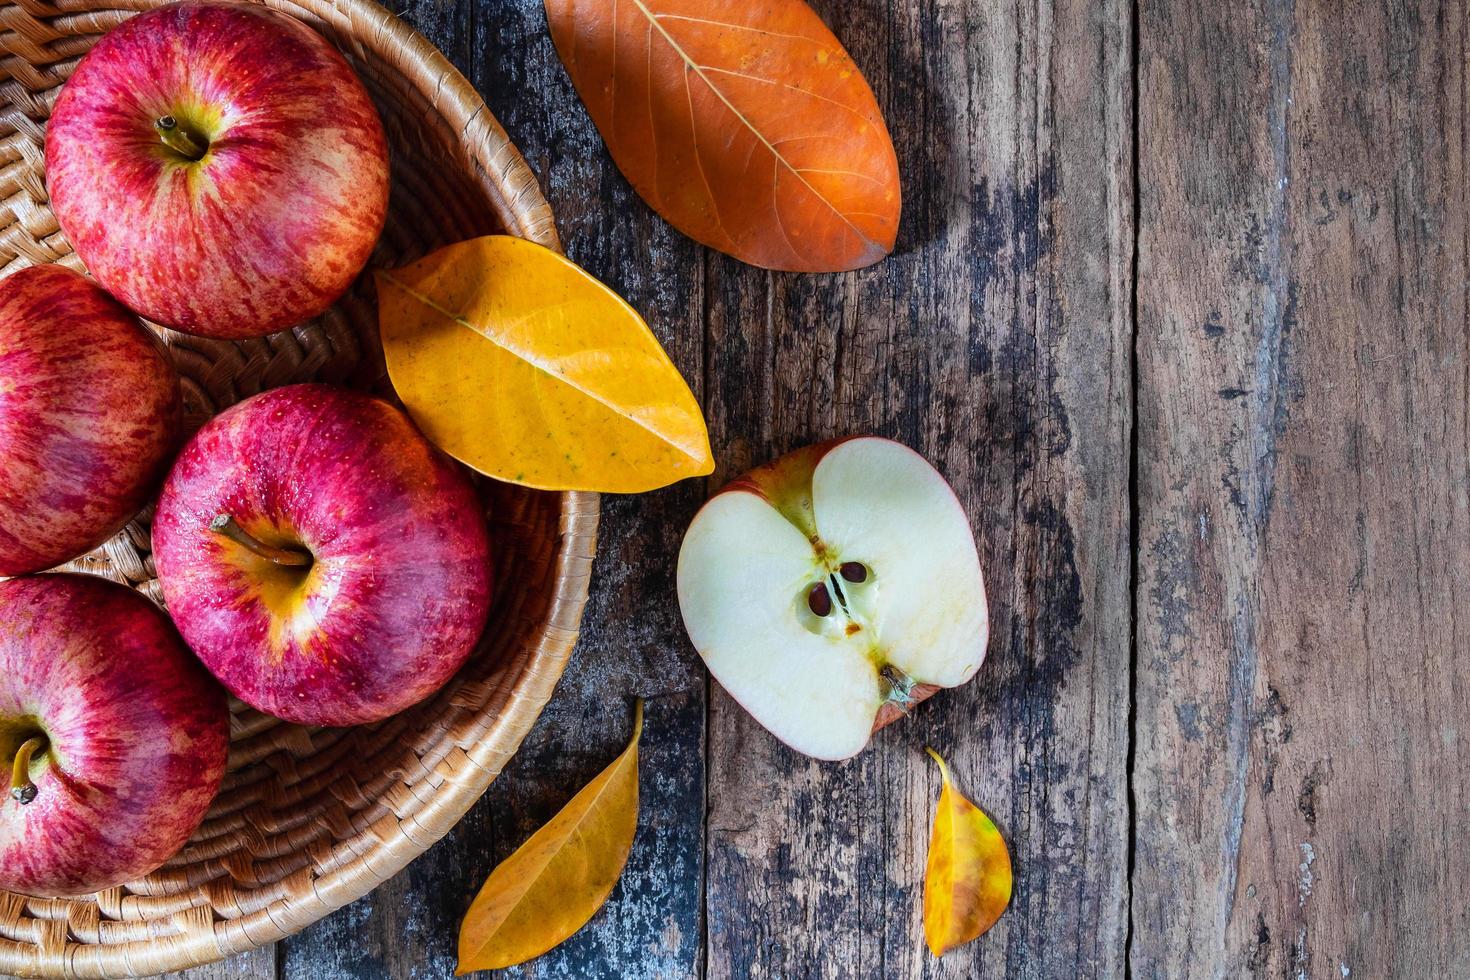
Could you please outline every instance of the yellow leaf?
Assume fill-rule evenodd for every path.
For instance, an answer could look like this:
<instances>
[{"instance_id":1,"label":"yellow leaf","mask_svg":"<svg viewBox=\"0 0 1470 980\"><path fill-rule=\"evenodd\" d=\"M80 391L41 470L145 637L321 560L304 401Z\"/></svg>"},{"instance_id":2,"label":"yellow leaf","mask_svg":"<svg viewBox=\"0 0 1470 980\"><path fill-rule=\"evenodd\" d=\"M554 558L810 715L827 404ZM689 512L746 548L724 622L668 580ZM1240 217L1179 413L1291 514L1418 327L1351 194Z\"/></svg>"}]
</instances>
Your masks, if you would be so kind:
<instances>
[{"instance_id":1,"label":"yellow leaf","mask_svg":"<svg viewBox=\"0 0 1470 980\"><path fill-rule=\"evenodd\" d=\"M924 889L924 920L926 940L931 951L936 957L977 938L993 926L1005 910L1012 894L1012 868L1009 853L1001 834L988 816L953 788L946 762L931 748L926 750L939 765L943 783L931 838Z\"/></svg>"},{"instance_id":2,"label":"yellow leaf","mask_svg":"<svg viewBox=\"0 0 1470 980\"><path fill-rule=\"evenodd\" d=\"M517 850L493 870L471 906L461 926L456 975L516 965L546 953L578 931L605 902L626 865L636 830L638 811L638 776L637 747L642 728L643 710L641 699L636 706L633 736L626 750Z\"/></svg>"},{"instance_id":3,"label":"yellow leaf","mask_svg":"<svg viewBox=\"0 0 1470 980\"><path fill-rule=\"evenodd\" d=\"M509 236L487 236L448 246L402 269L376 272L381 338L392 383L414 420L432 442L473 469L500 480L543 489L639 492L710 472L714 469L705 422L692 393L642 318L614 292L558 253L526 240Z\"/></svg>"}]
</instances>

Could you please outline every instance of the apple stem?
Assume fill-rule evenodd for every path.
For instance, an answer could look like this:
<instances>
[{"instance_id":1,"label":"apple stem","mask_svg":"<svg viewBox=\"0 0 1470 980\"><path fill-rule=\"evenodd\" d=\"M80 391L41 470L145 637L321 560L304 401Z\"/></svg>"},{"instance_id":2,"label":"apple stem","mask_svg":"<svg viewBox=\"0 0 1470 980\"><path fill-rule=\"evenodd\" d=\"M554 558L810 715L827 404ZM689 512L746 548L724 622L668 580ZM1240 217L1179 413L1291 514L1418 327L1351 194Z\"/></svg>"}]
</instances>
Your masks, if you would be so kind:
<instances>
[{"instance_id":1,"label":"apple stem","mask_svg":"<svg viewBox=\"0 0 1470 980\"><path fill-rule=\"evenodd\" d=\"M208 144L187 128L179 124L176 118L171 115L164 115L156 121L155 126L163 143L190 161L196 161L202 158L208 150Z\"/></svg>"},{"instance_id":2,"label":"apple stem","mask_svg":"<svg viewBox=\"0 0 1470 980\"><path fill-rule=\"evenodd\" d=\"M37 797L38 789L29 777L29 771L32 760L36 752L44 750L47 743L43 736L35 736L23 743L18 750L13 762L11 784L11 797L23 805L29 804Z\"/></svg>"},{"instance_id":3,"label":"apple stem","mask_svg":"<svg viewBox=\"0 0 1470 980\"><path fill-rule=\"evenodd\" d=\"M283 566L292 567L304 567L310 565L313 559L310 553L302 550L279 548L260 541L246 532L229 514L220 514L215 517L210 525L210 530L239 544L258 556Z\"/></svg>"}]
</instances>

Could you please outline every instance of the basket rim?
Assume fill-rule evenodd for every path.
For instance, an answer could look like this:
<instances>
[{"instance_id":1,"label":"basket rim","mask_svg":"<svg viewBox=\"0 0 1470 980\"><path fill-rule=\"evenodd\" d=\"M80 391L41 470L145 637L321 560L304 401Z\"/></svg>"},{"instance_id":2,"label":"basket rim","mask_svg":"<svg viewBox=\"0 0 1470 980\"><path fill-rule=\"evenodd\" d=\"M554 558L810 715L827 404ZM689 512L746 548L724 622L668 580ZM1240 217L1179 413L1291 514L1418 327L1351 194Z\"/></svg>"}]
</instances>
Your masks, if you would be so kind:
<instances>
[{"instance_id":1,"label":"basket rim","mask_svg":"<svg viewBox=\"0 0 1470 980\"><path fill-rule=\"evenodd\" d=\"M274 943L298 932L375 889L440 840L481 797L534 724L561 676L576 642L586 601L598 526L599 494L576 491L559 494L559 532L547 616L525 643L531 654L500 685L504 701L476 746L456 760L459 769L401 817L393 809L363 833L332 844L333 860L327 870L314 869L305 894L280 897L258 911L222 921L199 921L181 936L119 943L73 943L68 936L61 951L0 937L0 969L24 976L111 976L118 956L136 976L135 957L153 974L197 967ZM552 213L533 172L476 89L430 41L373 0L254 0L310 23L314 15L412 76L433 107L457 133L475 184L484 191L509 232L561 251ZM21 896L0 892L0 915L20 914L27 900ZM52 11L71 13L90 8L88 0L60 0ZM110 9L144 10L154 5L146 0L114 0Z\"/></svg>"}]
</instances>

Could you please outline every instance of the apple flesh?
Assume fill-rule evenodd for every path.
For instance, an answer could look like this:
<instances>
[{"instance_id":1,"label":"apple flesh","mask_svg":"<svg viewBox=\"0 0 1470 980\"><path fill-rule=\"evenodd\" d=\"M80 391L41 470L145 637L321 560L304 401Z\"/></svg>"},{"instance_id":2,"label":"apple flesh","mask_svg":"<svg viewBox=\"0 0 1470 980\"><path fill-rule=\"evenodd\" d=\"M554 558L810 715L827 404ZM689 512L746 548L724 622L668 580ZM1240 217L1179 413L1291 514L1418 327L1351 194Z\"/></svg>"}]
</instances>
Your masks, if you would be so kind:
<instances>
[{"instance_id":1,"label":"apple flesh","mask_svg":"<svg viewBox=\"0 0 1470 980\"><path fill-rule=\"evenodd\" d=\"M255 3L185 2L152 9L121 24L92 48L63 87L47 126L46 173L51 202L62 230L95 279L130 307L157 323L204 336L236 339L267 334L319 315L343 293L363 268L384 225L389 191L388 155L381 122L364 86L337 50L309 26Z\"/></svg>"},{"instance_id":2,"label":"apple flesh","mask_svg":"<svg viewBox=\"0 0 1470 980\"><path fill-rule=\"evenodd\" d=\"M491 595L490 548L482 507L465 475L422 437L403 413L379 398L312 383L275 389L246 400L215 417L185 446L164 485L153 526L154 559L166 602L185 639L209 669L240 699L261 711L301 724L341 726L376 721L423 700L444 684L469 656L485 626Z\"/></svg>"},{"instance_id":3,"label":"apple flesh","mask_svg":"<svg viewBox=\"0 0 1470 980\"><path fill-rule=\"evenodd\" d=\"M796 750L820 759L843 759L860 752L875 731L936 690L961 684L973 677L985 654L988 624L983 578L969 520L945 479L919 455L897 443L871 436L806 447L733 481L703 507L690 526L680 551L677 576L680 608L690 639L716 679L766 728Z\"/></svg>"},{"instance_id":4,"label":"apple flesh","mask_svg":"<svg viewBox=\"0 0 1470 980\"><path fill-rule=\"evenodd\" d=\"M55 574L17 578L0 583L0 778L5 784L0 804L0 889L46 898L84 895L142 878L178 851L200 824L225 774L230 721L225 694L186 649L168 618L142 594L92 575Z\"/></svg>"},{"instance_id":5,"label":"apple flesh","mask_svg":"<svg viewBox=\"0 0 1470 980\"><path fill-rule=\"evenodd\" d=\"M88 279L59 265L29 267L0 280L0 471L0 575L10 576L47 569L96 548L120 530L146 502L162 478L181 434L180 382L159 341L139 320Z\"/></svg>"}]
</instances>

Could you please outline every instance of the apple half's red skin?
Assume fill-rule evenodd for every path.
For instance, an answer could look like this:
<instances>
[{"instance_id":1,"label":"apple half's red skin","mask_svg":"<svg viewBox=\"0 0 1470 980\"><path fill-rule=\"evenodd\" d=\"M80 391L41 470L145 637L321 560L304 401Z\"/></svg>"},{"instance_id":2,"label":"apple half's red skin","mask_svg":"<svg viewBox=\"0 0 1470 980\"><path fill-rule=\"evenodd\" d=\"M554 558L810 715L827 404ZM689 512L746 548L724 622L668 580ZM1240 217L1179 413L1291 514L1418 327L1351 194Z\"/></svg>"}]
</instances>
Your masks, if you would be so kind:
<instances>
[{"instance_id":1,"label":"apple half's red skin","mask_svg":"<svg viewBox=\"0 0 1470 980\"><path fill-rule=\"evenodd\" d=\"M365 265L385 222L389 190L388 150L381 121L361 81L334 47L302 22L258 4L185 2L144 12L113 30L91 49L62 89L47 126L46 175L51 202L62 230L94 277L125 304L153 321L188 332L227 340L260 336L320 315L346 290ZM207 154L195 162L163 144L155 123L168 115L209 142Z\"/></svg>"},{"instance_id":2,"label":"apple half's red skin","mask_svg":"<svg viewBox=\"0 0 1470 980\"><path fill-rule=\"evenodd\" d=\"M776 501L790 495L789 487L805 484L809 484L812 472L823 457L838 445L861 436L847 436L803 447L777 459L762 465L729 482L720 492L744 490L757 494L776 506ZM890 701L879 707L872 729L873 733L906 717L913 708L942 689L938 685L918 683L909 692L910 701L905 707Z\"/></svg>"},{"instance_id":3,"label":"apple half's red skin","mask_svg":"<svg viewBox=\"0 0 1470 980\"><path fill-rule=\"evenodd\" d=\"M192 656L163 612L136 591L92 575L52 574L11 579L0 584L0 760L6 771L0 807L0 889L43 897L79 896L140 879L181 849L202 820L225 774L230 720L225 693ZM30 803L22 804L9 792L9 771L19 745L39 730L50 742L46 753L33 757L30 777L36 791Z\"/></svg>"},{"instance_id":4,"label":"apple half's red skin","mask_svg":"<svg viewBox=\"0 0 1470 980\"><path fill-rule=\"evenodd\" d=\"M167 604L185 639L212 672L242 700L261 711L301 724L340 726L376 721L417 703L441 687L468 658L483 631L491 598L490 546L482 508L467 477L423 438L404 414L381 399L314 383L275 389L248 399L209 421L182 451L162 491L153 526L154 559ZM284 569L210 529L211 520L228 513L251 536L273 546L308 550L314 558L309 570Z\"/></svg>"},{"instance_id":5,"label":"apple half's red skin","mask_svg":"<svg viewBox=\"0 0 1470 980\"><path fill-rule=\"evenodd\" d=\"M50 568L94 549L118 532L143 506L162 479L181 434L181 400L179 378L159 341L139 320L86 277L57 265L29 267L0 280L0 471L0 575L11 576Z\"/></svg>"}]
</instances>

